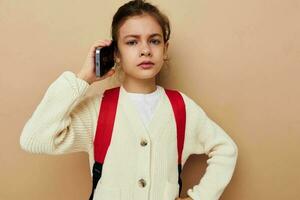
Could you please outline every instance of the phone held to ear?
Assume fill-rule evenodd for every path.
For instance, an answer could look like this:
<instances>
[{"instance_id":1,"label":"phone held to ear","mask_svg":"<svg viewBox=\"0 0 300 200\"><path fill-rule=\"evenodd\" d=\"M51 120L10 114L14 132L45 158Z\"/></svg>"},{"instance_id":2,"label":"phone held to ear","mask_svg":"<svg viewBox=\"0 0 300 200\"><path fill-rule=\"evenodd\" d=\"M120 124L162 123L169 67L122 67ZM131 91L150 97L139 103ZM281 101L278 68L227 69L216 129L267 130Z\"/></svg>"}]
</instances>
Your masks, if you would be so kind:
<instances>
[{"instance_id":1,"label":"phone held to ear","mask_svg":"<svg viewBox=\"0 0 300 200\"><path fill-rule=\"evenodd\" d=\"M115 43L113 40L109 46L101 47L96 48L95 53L95 63L96 77L101 77L107 73L114 65L114 55Z\"/></svg>"}]
</instances>

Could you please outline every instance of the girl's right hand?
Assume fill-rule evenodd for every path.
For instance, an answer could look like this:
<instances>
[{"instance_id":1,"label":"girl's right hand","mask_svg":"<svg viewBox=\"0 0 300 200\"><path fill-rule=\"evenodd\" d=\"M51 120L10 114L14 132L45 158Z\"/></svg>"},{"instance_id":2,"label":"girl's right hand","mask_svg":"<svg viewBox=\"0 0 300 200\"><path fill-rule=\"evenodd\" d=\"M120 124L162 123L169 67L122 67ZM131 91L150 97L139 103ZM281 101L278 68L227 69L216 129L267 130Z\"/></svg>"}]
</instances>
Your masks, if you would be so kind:
<instances>
[{"instance_id":1,"label":"girl's right hand","mask_svg":"<svg viewBox=\"0 0 300 200\"><path fill-rule=\"evenodd\" d=\"M96 77L95 68L95 60L94 62L95 56L95 50L97 47L101 47L101 48L105 46L109 46L111 42L111 40L110 40L104 39L106 40L100 40L94 43L90 49L84 64L80 71L77 75L77 77L82 79L89 83L90 85L94 82L102 80L114 74L116 70L112 69L105 74L104 76L100 77Z\"/></svg>"}]
</instances>

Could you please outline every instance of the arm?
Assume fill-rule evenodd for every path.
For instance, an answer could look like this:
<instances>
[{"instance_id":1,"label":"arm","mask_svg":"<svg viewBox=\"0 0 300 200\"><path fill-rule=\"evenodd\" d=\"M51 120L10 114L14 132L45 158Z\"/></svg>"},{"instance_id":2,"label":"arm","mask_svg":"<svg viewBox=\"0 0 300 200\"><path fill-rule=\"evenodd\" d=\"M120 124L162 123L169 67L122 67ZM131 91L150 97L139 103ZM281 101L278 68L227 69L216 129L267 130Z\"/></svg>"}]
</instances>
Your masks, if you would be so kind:
<instances>
[{"instance_id":1,"label":"arm","mask_svg":"<svg viewBox=\"0 0 300 200\"><path fill-rule=\"evenodd\" d=\"M56 79L47 90L43 98L30 118L26 123L22 131L20 138L20 144L22 149L31 153L60 154L83 151L88 152L92 144L92 115L93 109L91 108L92 98L83 98L89 86L87 82L79 78L73 73L67 70Z\"/></svg>"},{"instance_id":2,"label":"arm","mask_svg":"<svg viewBox=\"0 0 300 200\"><path fill-rule=\"evenodd\" d=\"M218 200L226 187L230 181L234 171L236 163L238 152L237 146L232 139L228 136L224 130L208 117L201 107L192 100L186 97L188 104L187 109L190 114L189 119L191 124L194 124L189 132L191 136L187 145L191 154L200 154L205 153L209 158L207 161L208 165L205 173L198 184L187 190L188 196L195 200Z\"/></svg>"}]
</instances>

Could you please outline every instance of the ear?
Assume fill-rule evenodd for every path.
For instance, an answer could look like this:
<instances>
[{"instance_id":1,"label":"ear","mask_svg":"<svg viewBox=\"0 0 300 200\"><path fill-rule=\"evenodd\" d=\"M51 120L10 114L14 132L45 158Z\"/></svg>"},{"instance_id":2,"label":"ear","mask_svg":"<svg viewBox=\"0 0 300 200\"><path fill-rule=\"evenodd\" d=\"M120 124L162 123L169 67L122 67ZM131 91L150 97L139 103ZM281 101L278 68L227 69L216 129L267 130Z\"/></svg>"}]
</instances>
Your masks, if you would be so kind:
<instances>
[{"instance_id":1,"label":"ear","mask_svg":"<svg viewBox=\"0 0 300 200\"><path fill-rule=\"evenodd\" d=\"M120 55L119 50L115 50L114 53L115 62L118 62L119 64L120 60Z\"/></svg>"},{"instance_id":2,"label":"ear","mask_svg":"<svg viewBox=\"0 0 300 200\"><path fill-rule=\"evenodd\" d=\"M168 49L169 43L169 42L168 40L165 44L164 49L164 57L166 60L167 56Z\"/></svg>"}]
</instances>

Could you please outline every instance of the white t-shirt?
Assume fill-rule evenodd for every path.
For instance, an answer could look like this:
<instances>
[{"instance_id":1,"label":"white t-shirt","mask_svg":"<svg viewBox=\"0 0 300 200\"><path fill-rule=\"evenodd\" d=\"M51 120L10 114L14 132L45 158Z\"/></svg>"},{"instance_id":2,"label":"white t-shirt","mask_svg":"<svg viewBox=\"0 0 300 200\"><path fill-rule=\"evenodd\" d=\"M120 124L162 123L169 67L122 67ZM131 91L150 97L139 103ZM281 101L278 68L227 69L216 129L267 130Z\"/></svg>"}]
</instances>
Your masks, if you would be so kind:
<instances>
[{"instance_id":1,"label":"white t-shirt","mask_svg":"<svg viewBox=\"0 0 300 200\"><path fill-rule=\"evenodd\" d=\"M161 86L157 85L157 89L154 92L146 94L140 93L133 93L127 92L128 96L131 98L139 113L146 128L148 129L148 126L151 119L152 119L155 108L156 107L161 94L163 88Z\"/></svg>"}]
</instances>

